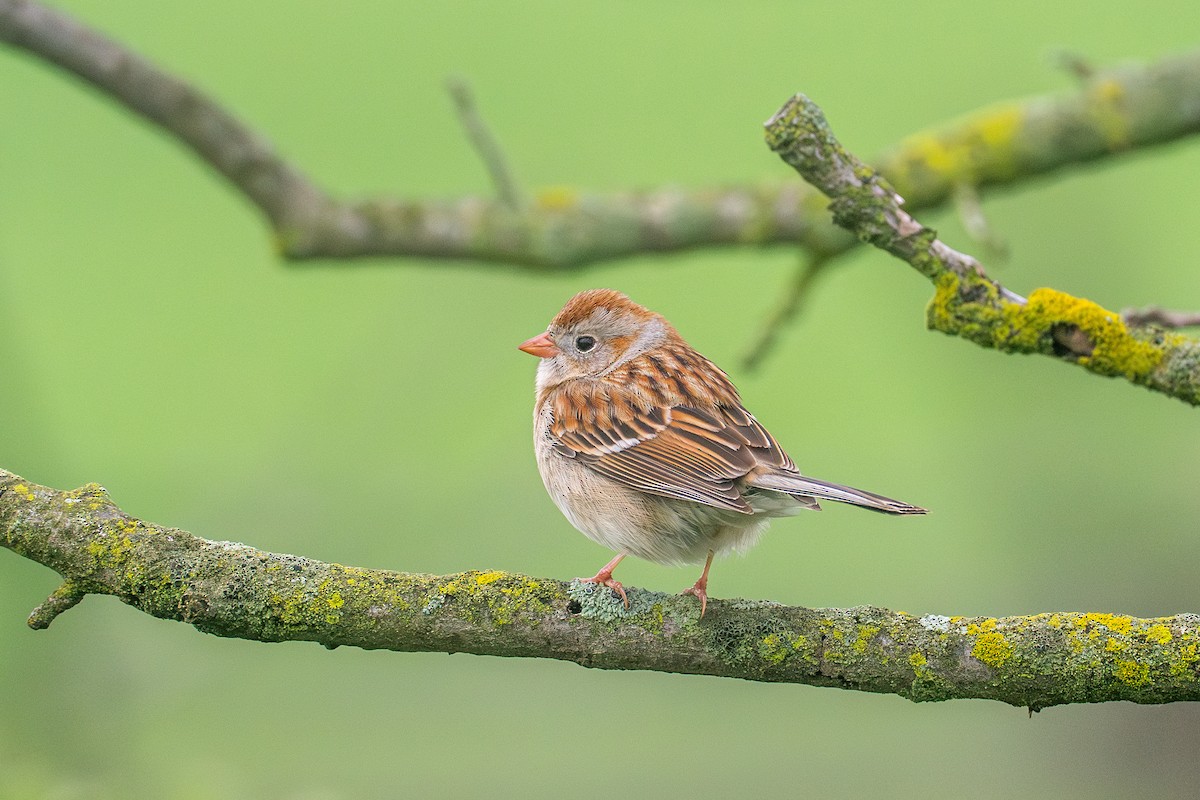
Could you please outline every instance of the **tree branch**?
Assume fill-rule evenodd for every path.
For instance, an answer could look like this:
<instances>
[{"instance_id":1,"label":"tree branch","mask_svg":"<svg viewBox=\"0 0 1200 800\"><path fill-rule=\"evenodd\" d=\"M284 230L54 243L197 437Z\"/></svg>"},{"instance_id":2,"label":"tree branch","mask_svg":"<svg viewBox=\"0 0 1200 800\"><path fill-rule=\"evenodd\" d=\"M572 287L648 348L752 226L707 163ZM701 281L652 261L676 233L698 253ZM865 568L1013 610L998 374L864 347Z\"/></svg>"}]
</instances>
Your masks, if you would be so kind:
<instances>
[{"instance_id":1,"label":"tree branch","mask_svg":"<svg viewBox=\"0 0 1200 800\"><path fill-rule=\"evenodd\" d=\"M1200 312L1192 311L1174 311L1154 306L1141 309L1126 308L1121 315L1126 324L1135 327L1150 325L1156 325L1163 328L1173 329L1183 327L1195 327L1200 326Z\"/></svg>"},{"instance_id":2,"label":"tree branch","mask_svg":"<svg viewBox=\"0 0 1200 800\"><path fill-rule=\"evenodd\" d=\"M66 492L40 486L0 469L0 545L57 571L66 581L30 618L30 626L42 629L86 594L107 594L156 617L184 622L212 635L268 642L302 641L400 651L461 652L498 656L555 658L602 669L640 669L805 684L895 694L917 701L979 697L1037 710L1057 704L1125 700L1148 704L1200 699L1200 617L1188 614L1148 620L1106 613L1059 613L1005 618L917 616L878 608L812 609L759 601L711 600L703 621L691 599L630 588L629 611L607 589L490 570L439 576L358 568L258 550L242 544L212 541L136 519L122 512L96 483Z\"/></svg>"},{"instance_id":3,"label":"tree branch","mask_svg":"<svg viewBox=\"0 0 1200 800\"><path fill-rule=\"evenodd\" d=\"M768 317L757 338L742 358L742 367L748 371L756 370L773 349L783 328L797 316L802 305L812 292L812 288L818 277L830 263L833 257L825 255L816 255L807 259L798 268L790 285L776 309Z\"/></svg>"},{"instance_id":4,"label":"tree branch","mask_svg":"<svg viewBox=\"0 0 1200 800\"><path fill-rule=\"evenodd\" d=\"M0 0L0 39L79 77L167 132L220 173L262 211L273 228L282 254L290 259L415 256L501 262L539 268L566 268L643 253L679 251L701 247L788 244L825 257L852 249L858 241L829 224L822 197L808 188L790 183L686 190L667 188L606 194L559 189L543 190L515 210L505 198L466 197L448 200L378 198L352 203L332 198L304 173L281 158L264 139L206 95L64 13L28 0ZM1076 91L995 106L943 128L914 134L875 161L916 209L945 203L964 186L985 187L1010 185L1072 165L1174 140L1200 131L1200 52L1146 66L1132 66L1092 74Z\"/></svg>"},{"instance_id":5,"label":"tree branch","mask_svg":"<svg viewBox=\"0 0 1200 800\"><path fill-rule=\"evenodd\" d=\"M859 237L909 263L936 286L936 293L926 312L929 327L1006 352L1043 353L1080 366L1096 374L1125 379L1193 405L1200 404L1200 341L1151 326L1129 329L1119 315L1088 301L1049 288L1036 289L1027 300L989 278L976 260L947 246L902 207L905 201L878 172L864 164L837 141L818 106L802 94L794 96L765 124L767 144L806 180L829 197L834 221Z\"/></svg>"},{"instance_id":6,"label":"tree branch","mask_svg":"<svg viewBox=\"0 0 1200 800\"><path fill-rule=\"evenodd\" d=\"M499 198L510 210L521 211L525 205L520 191L498 141L484 121L477 108L471 88L464 78L455 76L448 79L446 84L465 132L483 162Z\"/></svg>"}]
</instances>

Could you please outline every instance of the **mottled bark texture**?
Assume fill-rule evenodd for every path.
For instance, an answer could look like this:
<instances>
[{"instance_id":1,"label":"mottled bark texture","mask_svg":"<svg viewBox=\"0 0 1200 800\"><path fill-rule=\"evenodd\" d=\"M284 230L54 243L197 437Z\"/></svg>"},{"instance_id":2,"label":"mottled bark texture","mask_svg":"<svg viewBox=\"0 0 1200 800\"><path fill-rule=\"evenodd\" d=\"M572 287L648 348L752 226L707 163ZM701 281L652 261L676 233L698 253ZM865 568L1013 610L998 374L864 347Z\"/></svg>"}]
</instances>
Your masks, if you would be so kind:
<instances>
[{"instance_id":1,"label":"mottled bark texture","mask_svg":"<svg viewBox=\"0 0 1200 800\"><path fill-rule=\"evenodd\" d=\"M156 617L184 622L213 635L263 641L302 641L401 651L437 651L561 659L596 668L657 670L893 693L918 701L984 697L1035 710L1058 704L1115 700L1152 703L1200 699L1200 617L1191 614L1145 620L1111 613L1053 613L1003 618L919 616L877 608L811 609L761 601L711 600L703 620L694 599L629 588L630 610L604 588L496 571L476 571L440 576L351 567L210 540L133 518L120 510L98 484L64 492L35 484L0 469L0 545L59 572L64 584L30 616L30 626L42 629L88 594L107 594Z\"/></svg>"},{"instance_id":2,"label":"mottled bark texture","mask_svg":"<svg viewBox=\"0 0 1200 800\"><path fill-rule=\"evenodd\" d=\"M530 192L528 202L506 176L498 197L466 197L454 199L380 198L351 202L335 199L273 150L269 142L205 94L67 14L28 0L0 0L0 40L77 76L176 138L222 175L263 212L274 231L280 252L289 259L413 256L498 262L556 270L641 254L720 246L787 244L823 257L853 248L858 240L830 224L821 195L793 182L694 189L661 188L605 194L564 188ZM945 126L909 136L873 162L899 189L913 209L943 204L964 188L1012 185L1065 167L1185 137L1200 130L1200 52L1158 62L1090 73L1074 91L997 105ZM489 169L501 162L491 143L481 149Z\"/></svg>"}]
</instances>

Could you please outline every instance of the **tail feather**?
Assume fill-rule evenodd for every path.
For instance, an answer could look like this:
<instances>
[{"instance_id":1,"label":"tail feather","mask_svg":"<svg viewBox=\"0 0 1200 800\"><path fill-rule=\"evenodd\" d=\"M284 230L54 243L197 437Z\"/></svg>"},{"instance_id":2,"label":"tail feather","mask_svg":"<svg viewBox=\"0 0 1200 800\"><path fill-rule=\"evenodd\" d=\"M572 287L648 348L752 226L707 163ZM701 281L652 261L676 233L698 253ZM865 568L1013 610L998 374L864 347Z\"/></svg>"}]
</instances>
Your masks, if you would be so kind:
<instances>
[{"instance_id":1,"label":"tail feather","mask_svg":"<svg viewBox=\"0 0 1200 800\"><path fill-rule=\"evenodd\" d=\"M800 498L815 498L845 503L879 512L900 515L925 514L927 510L907 503L862 490L795 474L771 473L754 478L750 484L759 488L780 492Z\"/></svg>"}]
</instances>

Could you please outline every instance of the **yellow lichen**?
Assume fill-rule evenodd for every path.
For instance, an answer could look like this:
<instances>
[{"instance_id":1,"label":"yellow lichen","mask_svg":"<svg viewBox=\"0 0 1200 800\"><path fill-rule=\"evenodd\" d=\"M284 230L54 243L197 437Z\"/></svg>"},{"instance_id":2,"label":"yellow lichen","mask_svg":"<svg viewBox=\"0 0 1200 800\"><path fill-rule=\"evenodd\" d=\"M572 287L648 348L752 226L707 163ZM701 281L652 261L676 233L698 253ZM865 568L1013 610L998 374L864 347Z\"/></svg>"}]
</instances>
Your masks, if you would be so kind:
<instances>
[{"instance_id":1,"label":"yellow lichen","mask_svg":"<svg viewBox=\"0 0 1200 800\"><path fill-rule=\"evenodd\" d=\"M1012 644L1008 642L1002 633L996 632L981 633L976 637L972 650L972 655L981 662L990 666L998 668L1003 666L1013 655L1014 651Z\"/></svg>"},{"instance_id":2,"label":"yellow lichen","mask_svg":"<svg viewBox=\"0 0 1200 800\"><path fill-rule=\"evenodd\" d=\"M1075 325L1087 336L1094 346L1092 354L1079 357L1079 363L1106 375L1121 375L1131 380L1146 375L1162 361L1162 351L1150 343L1134 339L1119 316L1093 302L1050 289L1042 288L1034 291L1030 296L1025 316L1035 316L1049 325L1065 323Z\"/></svg>"},{"instance_id":3,"label":"yellow lichen","mask_svg":"<svg viewBox=\"0 0 1200 800\"><path fill-rule=\"evenodd\" d=\"M1012 352L1038 352L1050 354L1060 352L1061 344L1055 340L1055 333L1076 329L1082 333L1089 352L1078 352L1070 356L1091 371L1108 376L1122 376L1135 382L1144 379L1161 363L1166 349L1173 344L1168 340L1157 346L1133 336L1118 315L1090 301L1048 288L1035 289L1024 304L1002 298L994 284L983 278L943 272L935 279L935 295L927 309L927 323L930 328L966 338L986 346Z\"/></svg>"},{"instance_id":4,"label":"yellow lichen","mask_svg":"<svg viewBox=\"0 0 1200 800\"><path fill-rule=\"evenodd\" d=\"M1169 629L1161 623L1150 626L1145 632L1146 639L1160 645L1164 645L1170 642L1173 638Z\"/></svg>"},{"instance_id":5,"label":"yellow lichen","mask_svg":"<svg viewBox=\"0 0 1200 800\"><path fill-rule=\"evenodd\" d=\"M1124 104L1126 93L1125 87L1117 80L1107 78L1096 82L1091 88L1090 96L1093 102L1089 109L1095 123L1095 127L1102 131L1107 145L1114 150L1126 148L1129 144L1130 131L1129 120Z\"/></svg>"},{"instance_id":6,"label":"yellow lichen","mask_svg":"<svg viewBox=\"0 0 1200 800\"><path fill-rule=\"evenodd\" d=\"M1011 174L1015 168L1014 143L1025 117L1024 109L1014 103L991 107L946 129L915 134L903 140L885 168L889 178L902 194L912 186L938 179L951 184L977 184L983 176L1002 176Z\"/></svg>"},{"instance_id":7,"label":"yellow lichen","mask_svg":"<svg viewBox=\"0 0 1200 800\"><path fill-rule=\"evenodd\" d=\"M879 626L864 624L859 628L859 632L852 647L855 652L859 654L864 654L871 641L880 630Z\"/></svg>"},{"instance_id":8,"label":"yellow lichen","mask_svg":"<svg viewBox=\"0 0 1200 800\"><path fill-rule=\"evenodd\" d=\"M539 209L549 211L562 211L572 209L579 201L579 192L571 187L555 186L543 188L535 194L534 200L535 204Z\"/></svg>"},{"instance_id":9,"label":"yellow lichen","mask_svg":"<svg viewBox=\"0 0 1200 800\"><path fill-rule=\"evenodd\" d=\"M22 499L28 502L34 500L35 498L28 485L23 483L18 483L13 486L13 491Z\"/></svg>"},{"instance_id":10,"label":"yellow lichen","mask_svg":"<svg viewBox=\"0 0 1200 800\"><path fill-rule=\"evenodd\" d=\"M1135 661L1118 661L1114 675L1119 681L1132 686L1141 686L1150 683L1149 672L1149 666Z\"/></svg>"},{"instance_id":11,"label":"yellow lichen","mask_svg":"<svg viewBox=\"0 0 1200 800\"><path fill-rule=\"evenodd\" d=\"M489 571L476 575L475 580L478 585L486 585L495 582L504 576L504 573L499 571Z\"/></svg>"},{"instance_id":12,"label":"yellow lichen","mask_svg":"<svg viewBox=\"0 0 1200 800\"><path fill-rule=\"evenodd\" d=\"M1129 616L1106 613L1088 613L1080 615L1076 622L1076 627L1087 628L1099 624L1115 632L1127 635L1131 632L1133 621Z\"/></svg>"}]
</instances>

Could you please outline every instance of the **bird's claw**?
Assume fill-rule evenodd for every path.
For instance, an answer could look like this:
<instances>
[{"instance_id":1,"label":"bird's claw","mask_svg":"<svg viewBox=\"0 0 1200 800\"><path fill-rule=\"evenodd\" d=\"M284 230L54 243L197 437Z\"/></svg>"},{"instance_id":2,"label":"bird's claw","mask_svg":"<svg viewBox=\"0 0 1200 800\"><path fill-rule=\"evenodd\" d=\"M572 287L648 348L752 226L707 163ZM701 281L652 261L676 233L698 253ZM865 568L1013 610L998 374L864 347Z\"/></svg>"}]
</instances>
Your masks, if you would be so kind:
<instances>
[{"instance_id":1,"label":"bird's claw","mask_svg":"<svg viewBox=\"0 0 1200 800\"><path fill-rule=\"evenodd\" d=\"M604 570L590 578L578 578L577 580L582 583L589 583L603 586L609 588L619 596L623 602L626 609L630 609L630 602L624 589L621 583L611 577L611 573L606 574Z\"/></svg>"},{"instance_id":2,"label":"bird's claw","mask_svg":"<svg viewBox=\"0 0 1200 800\"><path fill-rule=\"evenodd\" d=\"M701 607L701 611L700 618L703 619L706 609L707 601L706 586L699 582L693 586L684 590L680 595L693 595L700 601Z\"/></svg>"}]
</instances>

